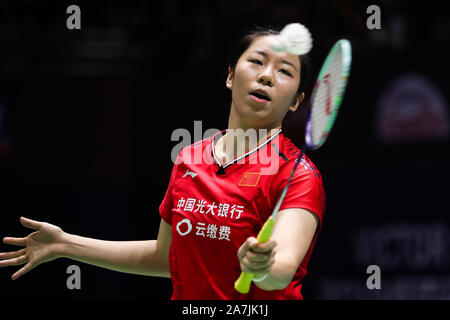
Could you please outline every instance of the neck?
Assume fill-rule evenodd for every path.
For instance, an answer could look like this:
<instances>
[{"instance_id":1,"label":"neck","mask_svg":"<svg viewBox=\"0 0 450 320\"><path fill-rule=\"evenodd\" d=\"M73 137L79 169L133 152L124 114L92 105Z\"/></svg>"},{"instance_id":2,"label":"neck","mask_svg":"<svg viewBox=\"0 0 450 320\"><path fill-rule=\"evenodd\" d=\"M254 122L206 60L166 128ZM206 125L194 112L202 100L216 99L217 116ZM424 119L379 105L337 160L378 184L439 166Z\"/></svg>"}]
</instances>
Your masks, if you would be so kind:
<instances>
[{"instance_id":1,"label":"neck","mask_svg":"<svg viewBox=\"0 0 450 320\"><path fill-rule=\"evenodd\" d=\"M259 126L251 125L243 119L231 112L229 118L228 129L225 135L218 140L215 146L215 153L220 162L224 164L234 159L243 155L256 148L281 130L281 123L270 126ZM235 108L231 108L232 111Z\"/></svg>"},{"instance_id":2,"label":"neck","mask_svg":"<svg viewBox=\"0 0 450 320\"><path fill-rule=\"evenodd\" d=\"M266 120L250 119L244 115L239 113L235 107L233 102L230 109L230 113L228 121L228 129L241 129L245 131L250 129L271 131L269 130L275 129L279 131L282 127L282 122L267 122Z\"/></svg>"}]
</instances>

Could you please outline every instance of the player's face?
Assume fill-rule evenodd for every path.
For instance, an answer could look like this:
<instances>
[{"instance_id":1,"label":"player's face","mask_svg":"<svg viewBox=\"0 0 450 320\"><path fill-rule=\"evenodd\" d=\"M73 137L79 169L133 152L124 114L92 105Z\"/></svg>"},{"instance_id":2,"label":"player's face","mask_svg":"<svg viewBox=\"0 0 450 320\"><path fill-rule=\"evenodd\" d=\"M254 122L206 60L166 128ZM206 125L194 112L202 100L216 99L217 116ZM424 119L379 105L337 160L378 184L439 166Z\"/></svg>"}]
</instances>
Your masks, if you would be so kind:
<instances>
[{"instance_id":1,"label":"player's face","mask_svg":"<svg viewBox=\"0 0 450 320\"><path fill-rule=\"evenodd\" d=\"M281 125L282 120L289 110L295 111L298 106L297 91L300 81L300 61L299 56L283 52L276 53L271 51L269 44L269 38L273 36L263 36L254 40L248 49L242 54L237 63L234 72L229 74L226 84L228 88L232 90L232 111L239 117L249 126L260 128L274 128Z\"/></svg>"}]
</instances>

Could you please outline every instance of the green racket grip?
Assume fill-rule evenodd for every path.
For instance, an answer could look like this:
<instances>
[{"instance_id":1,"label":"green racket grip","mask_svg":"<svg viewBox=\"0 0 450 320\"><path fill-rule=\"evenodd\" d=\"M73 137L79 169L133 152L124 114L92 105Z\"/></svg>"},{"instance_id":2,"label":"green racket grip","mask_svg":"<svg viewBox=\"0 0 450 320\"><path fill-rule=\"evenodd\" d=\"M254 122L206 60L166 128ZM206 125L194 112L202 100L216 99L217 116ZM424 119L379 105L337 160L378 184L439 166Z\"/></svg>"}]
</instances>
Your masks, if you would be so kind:
<instances>
[{"instance_id":1,"label":"green racket grip","mask_svg":"<svg viewBox=\"0 0 450 320\"><path fill-rule=\"evenodd\" d=\"M234 285L235 289L240 293L242 294L246 294L250 291L249 290L254 274L245 272L242 272L238 279L236 281Z\"/></svg>"},{"instance_id":2,"label":"green racket grip","mask_svg":"<svg viewBox=\"0 0 450 320\"><path fill-rule=\"evenodd\" d=\"M261 243L267 242L270 238L271 237L275 221L271 216L265 223L261 229L257 237L258 242Z\"/></svg>"},{"instance_id":3,"label":"green racket grip","mask_svg":"<svg viewBox=\"0 0 450 320\"><path fill-rule=\"evenodd\" d=\"M235 289L242 294L246 294L249 292L250 286L254 276L254 274L245 272L241 272L241 274L234 284ZM272 233L275 221L271 216L265 223L261 229L257 237L258 242L261 243L267 242L270 238Z\"/></svg>"}]
</instances>

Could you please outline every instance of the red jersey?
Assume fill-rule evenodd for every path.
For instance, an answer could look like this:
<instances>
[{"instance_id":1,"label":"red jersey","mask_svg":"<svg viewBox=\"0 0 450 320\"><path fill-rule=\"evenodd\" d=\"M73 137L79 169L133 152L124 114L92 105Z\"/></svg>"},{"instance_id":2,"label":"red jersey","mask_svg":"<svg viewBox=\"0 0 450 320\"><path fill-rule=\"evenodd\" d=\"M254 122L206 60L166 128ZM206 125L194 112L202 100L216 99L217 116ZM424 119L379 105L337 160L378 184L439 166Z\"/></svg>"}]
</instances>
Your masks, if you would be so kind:
<instances>
[{"instance_id":1,"label":"red jersey","mask_svg":"<svg viewBox=\"0 0 450 320\"><path fill-rule=\"evenodd\" d=\"M238 300L245 299L271 300L276 299L302 299L301 289L306 270L317 236L322 224L322 218L325 208L325 197L321 175L308 157L304 156L302 162L298 167L280 209L295 208L304 208L312 211L318 216L320 225L303 260L289 285L283 290L265 291L252 284L248 295L240 294L234 288L234 283L241 273L237 252L239 248L249 236L256 236L264 223L270 215L288 179L300 151L280 131L255 149L240 157L222 166L215 156L214 149L217 134L187 147L180 151L172 172L168 189L159 209L162 219L172 226L172 240L169 253L170 269L173 287L172 299L199 299L203 300L226 299Z\"/></svg>"}]
</instances>

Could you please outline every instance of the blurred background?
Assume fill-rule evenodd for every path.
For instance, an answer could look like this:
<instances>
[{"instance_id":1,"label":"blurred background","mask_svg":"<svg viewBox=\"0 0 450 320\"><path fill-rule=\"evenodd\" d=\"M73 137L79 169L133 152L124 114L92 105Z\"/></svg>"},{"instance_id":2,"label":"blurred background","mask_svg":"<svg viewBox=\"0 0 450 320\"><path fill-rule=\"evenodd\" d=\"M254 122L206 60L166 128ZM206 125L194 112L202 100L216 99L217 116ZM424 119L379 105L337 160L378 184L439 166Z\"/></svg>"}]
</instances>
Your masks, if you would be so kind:
<instances>
[{"instance_id":1,"label":"blurred background","mask_svg":"<svg viewBox=\"0 0 450 320\"><path fill-rule=\"evenodd\" d=\"M225 86L228 53L245 30L255 25L283 26L292 22L301 22L309 28L315 41L311 56L315 77L329 49L339 38L348 38L353 44L353 62L349 84L335 128L322 149L308 153L323 175L327 198L324 224L311 260L303 291L304 299L450 299L449 160L449 91L450 15L447 10L432 4L420 5L405 1L265 1L218 0L214 1L24 1L3 0L0 7L0 236L24 236L30 232L19 224L19 216L24 216L58 225L69 233L108 240L144 240L156 238L160 221L158 207L166 191L172 167L171 150L179 141L171 141L172 131L183 127L194 134L194 121L202 121L203 129L226 129L231 97ZM0 294L2 298L79 299L169 299L172 291L170 280L117 273L65 259L60 259L40 266L14 283L9 278L19 267L0 268ZM286 119L286 135L300 146L306 107ZM73 264L80 266L82 274L82 290L68 290L66 268ZM68 30L66 8L74 3L81 8L81 30ZM378 265L381 270L381 290L369 290L366 285L368 265ZM369 29L367 7L374 4L381 9L381 29ZM0 252L14 248L1 243Z\"/></svg>"}]
</instances>

